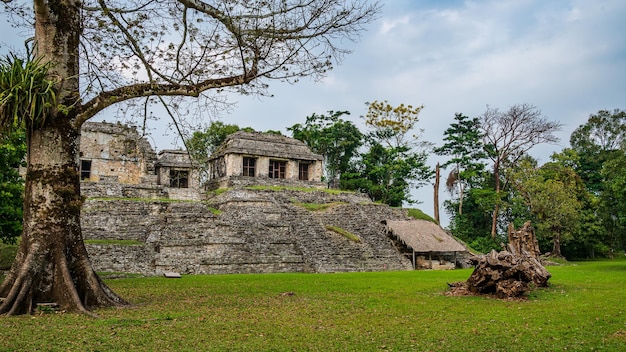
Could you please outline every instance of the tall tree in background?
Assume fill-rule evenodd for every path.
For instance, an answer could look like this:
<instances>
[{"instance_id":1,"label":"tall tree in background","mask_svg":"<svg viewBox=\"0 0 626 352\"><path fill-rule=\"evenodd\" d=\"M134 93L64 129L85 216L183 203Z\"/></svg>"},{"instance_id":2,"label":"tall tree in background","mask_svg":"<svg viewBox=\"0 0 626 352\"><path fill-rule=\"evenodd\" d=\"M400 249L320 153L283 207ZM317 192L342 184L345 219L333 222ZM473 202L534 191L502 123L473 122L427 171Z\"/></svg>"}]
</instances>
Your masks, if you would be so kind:
<instances>
[{"instance_id":1,"label":"tall tree in background","mask_svg":"<svg viewBox=\"0 0 626 352\"><path fill-rule=\"evenodd\" d=\"M365 24L375 19L380 9L378 3L369 4L364 1L314 0L231 0L213 1L191 0L149 1L61 0L36 0L32 3L18 0L3 0L7 12L27 14L25 20L32 22L35 34L33 54L45 67L45 76L30 76L37 87L51 83L53 94L34 110L20 104L24 100L3 100L13 89L11 80L1 82L0 99L2 106L0 118L4 127L21 118L26 125L28 150L24 210L24 228L19 250L13 266L0 287L0 314L19 314L32 312L37 302L56 302L65 310L87 312L90 307L118 306L127 304L106 286L92 269L81 235L80 219L81 199L78 166L78 142L81 125L107 107L126 102L161 102L173 118L180 116L175 110L182 103L174 97L204 97L210 104L211 98L205 92L229 89L243 93L264 93L271 78L293 82L304 76L322 77L347 51L336 45L342 39L356 39ZM9 62L12 72L27 72L22 61ZM18 101L16 110L11 104Z\"/></svg>"},{"instance_id":2,"label":"tall tree in background","mask_svg":"<svg viewBox=\"0 0 626 352\"><path fill-rule=\"evenodd\" d=\"M514 165L516 161L537 144L544 143L555 143L559 139L553 134L563 126L559 123L547 120L535 106L528 104L518 104L510 107L508 111L502 112L497 109L488 107L486 111L480 117L480 126L482 130L483 140L488 156L492 160L496 195L500 197L502 188L501 175L503 168ZM500 201L496 201L492 216L491 237L496 237L500 207Z\"/></svg>"},{"instance_id":3,"label":"tall tree in background","mask_svg":"<svg viewBox=\"0 0 626 352\"><path fill-rule=\"evenodd\" d=\"M0 136L0 240L6 243L15 243L22 231L22 220L23 214L22 210L24 185L23 179L19 174L18 169L23 163L24 158L26 154L25 133L22 129L17 129Z\"/></svg>"},{"instance_id":4,"label":"tall tree in background","mask_svg":"<svg viewBox=\"0 0 626 352\"><path fill-rule=\"evenodd\" d=\"M601 110L597 113L591 115L586 123L578 127L571 135L570 140L570 144L573 150L577 153L578 157L576 170L580 175L589 189L598 195L602 190L602 184L603 180L600 172L604 163L618 156L625 147L626 139L626 112L617 109L612 112L605 110Z\"/></svg>"},{"instance_id":5,"label":"tall tree in background","mask_svg":"<svg viewBox=\"0 0 626 352\"><path fill-rule=\"evenodd\" d=\"M458 207L458 215L461 216L463 212L463 201L465 190L469 185L470 180L476 177L484 170L485 166L482 160L487 157L482 144L482 137L478 118L470 118L459 113L455 114L455 121L444 133L444 145L434 149L435 154L450 156L451 158L442 165L442 167L453 166L447 179L446 185L449 191L457 189L459 202Z\"/></svg>"},{"instance_id":6,"label":"tall tree in background","mask_svg":"<svg viewBox=\"0 0 626 352\"><path fill-rule=\"evenodd\" d=\"M550 239L552 243L551 255L555 257L562 257L561 244L566 241L572 240L580 225L580 212L583 204L579 196L585 191L581 180L574 170L556 163L549 163L537 168L536 161L526 158L507 173L515 189L534 218L533 224L537 230L538 239Z\"/></svg>"},{"instance_id":7,"label":"tall tree in background","mask_svg":"<svg viewBox=\"0 0 626 352\"><path fill-rule=\"evenodd\" d=\"M410 195L410 188L422 185L428 180L432 178L433 172L426 164L427 155L422 149L430 144L419 140L418 136L412 133L419 119L418 115L423 106L415 107L402 104L396 107L391 106L387 101L380 102L376 101L369 104L368 112L365 117L366 125L371 129L366 138L367 150L361 153L361 159L354 163L352 169L341 182L341 187L345 189L362 190L366 191L372 199L393 206L401 206L403 202L412 202Z\"/></svg>"},{"instance_id":8,"label":"tall tree in background","mask_svg":"<svg viewBox=\"0 0 626 352\"><path fill-rule=\"evenodd\" d=\"M335 188L339 187L341 175L347 171L351 160L358 154L358 149L363 143L363 135L355 125L350 121L341 119L341 116L351 114L347 111L329 111L327 115L321 115L313 114L307 117L304 125L300 124L296 124L286 129L291 131L293 138L303 141L314 152L320 154L324 157L324 163L327 185L331 188Z\"/></svg>"}]
</instances>

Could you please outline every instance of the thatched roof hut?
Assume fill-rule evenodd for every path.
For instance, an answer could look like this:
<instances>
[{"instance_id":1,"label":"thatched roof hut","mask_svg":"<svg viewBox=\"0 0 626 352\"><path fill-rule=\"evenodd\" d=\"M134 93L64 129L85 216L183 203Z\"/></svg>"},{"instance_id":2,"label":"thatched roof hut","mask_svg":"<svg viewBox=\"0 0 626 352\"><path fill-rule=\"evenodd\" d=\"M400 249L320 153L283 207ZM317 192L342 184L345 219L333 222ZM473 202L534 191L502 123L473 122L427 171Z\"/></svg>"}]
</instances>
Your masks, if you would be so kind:
<instances>
[{"instance_id":1,"label":"thatched roof hut","mask_svg":"<svg viewBox=\"0 0 626 352\"><path fill-rule=\"evenodd\" d=\"M382 222L385 226L386 235L399 242L411 251L414 268L416 267L416 254L421 254L428 255L430 263L430 268L432 268L432 254L453 253L456 261L456 253L461 252L466 252L467 250L464 246L447 233L438 225L432 222L424 220L383 220Z\"/></svg>"}]
</instances>

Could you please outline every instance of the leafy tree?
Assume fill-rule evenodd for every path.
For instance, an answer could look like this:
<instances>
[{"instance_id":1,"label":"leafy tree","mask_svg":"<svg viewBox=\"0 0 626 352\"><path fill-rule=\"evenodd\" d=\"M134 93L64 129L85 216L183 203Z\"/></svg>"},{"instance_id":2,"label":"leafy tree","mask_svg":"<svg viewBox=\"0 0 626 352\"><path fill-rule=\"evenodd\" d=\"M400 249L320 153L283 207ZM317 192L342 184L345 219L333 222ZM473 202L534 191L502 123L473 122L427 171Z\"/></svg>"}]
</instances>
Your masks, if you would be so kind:
<instances>
[{"instance_id":1,"label":"leafy tree","mask_svg":"<svg viewBox=\"0 0 626 352\"><path fill-rule=\"evenodd\" d=\"M444 145L433 150L437 155L446 155L452 157L441 167L453 166L446 183L448 190L452 192L456 187L458 195L458 215L462 215L464 193L472 179L476 178L483 172L485 165L482 160L487 157L482 143L478 117L472 119L457 112L455 115L455 121L444 133Z\"/></svg>"},{"instance_id":2,"label":"leafy tree","mask_svg":"<svg viewBox=\"0 0 626 352\"><path fill-rule=\"evenodd\" d=\"M488 107L480 118L480 126L482 130L483 140L488 156L492 160L496 195L501 196L500 193L503 187L501 183L502 179L501 173L504 167L512 166L534 146L541 143L555 143L559 139L553 134L563 126L557 122L548 121L535 106L528 104L518 104L510 107L508 111L502 112L497 109ZM494 239L496 234L501 201L497 201L493 210L491 235Z\"/></svg>"},{"instance_id":3,"label":"leafy tree","mask_svg":"<svg viewBox=\"0 0 626 352\"><path fill-rule=\"evenodd\" d=\"M15 243L22 230L22 215L24 183L18 171L19 166L23 166L23 161L26 154L25 133L21 128L14 131L9 131L5 134L0 134L0 240L6 243Z\"/></svg>"},{"instance_id":4,"label":"leafy tree","mask_svg":"<svg viewBox=\"0 0 626 352\"><path fill-rule=\"evenodd\" d=\"M0 287L0 296L6 297L0 305L0 314L20 314L32 312L37 302L57 302L63 310L87 312L89 308L126 305L125 301L111 291L93 271L82 240L80 222L81 199L78 166L78 141L81 124L112 105L128 103L143 103L147 111L153 101L162 104L174 120L188 113L180 109L186 101L180 97L202 98L203 110L213 101L208 93L227 89L246 94L265 93L269 80L276 79L293 82L304 76L322 77L347 51L336 44L342 39L355 39L365 24L375 19L380 8L378 3L369 4L363 1L291 0L229 0L210 2L199 0L149 1L59 0L37 1L14 0L1 3L11 13L25 14L26 22L31 21L34 29L33 54L43 65L34 65L13 59L6 63L9 68L0 72L0 124L7 127L7 121L25 120L28 146L23 235L16 261Z\"/></svg>"},{"instance_id":5,"label":"leafy tree","mask_svg":"<svg viewBox=\"0 0 626 352\"><path fill-rule=\"evenodd\" d=\"M570 143L572 148L578 155L576 170L581 176L588 188L593 192L597 194L601 193L603 179L600 171L606 161L613 159L618 154L620 149L624 149L626 141L626 112L615 109L613 112L606 110L601 110L597 113L591 115L586 123L578 127L572 134L570 138Z\"/></svg>"},{"instance_id":6,"label":"leafy tree","mask_svg":"<svg viewBox=\"0 0 626 352\"><path fill-rule=\"evenodd\" d=\"M537 230L538 239L550 238L553 245L551 255L557 257L562 257L561 244L574 238L580 224L579 216L582 205L579 195L584 189L581 180L574 170L555 163L548 163L539 168L535 164L527 158L520 162L514 169L507 172L515 188L519 193L530 212L534 217L534 224Z\"/></svg>"},{"instance_id":7,"label":"leafy tree","mask_svg":"<svg viewBox=\"0 0 626 352\"><path fill-rule=\"evenodd\" d=\"M323 155L326 178L329 188L337 188L342 174L347 171L351 160L356 156L358 149L363 143L363 135L355 125L350 121L341 119L341 116L351 114L347 111L329 111L328 115L321 115L313 114L307 117L304 125L300 124L296 124L288 128L294 138L305 142L313 152Z\"/></svg>"},{"instance_id":8,"label":"leafy tree","mask_svg":"<svg viewBox=\"0 0 626 352\"><path fill-rule=\"evenodd\" d=\"M606 240L606 244L613 248L620 248L624 249L626 245L626 149L621 154L615 155L613 159L605 162L601 173L604 180L602 193L600 197L600 207L603 223L605 226L607 236Z\"/></svg>"},{"instance_id":9,"label":"leafy tree","mask_svg":"<svg viewBox=\"0 0 626 352\"><path fill-rule=\"evenodd\" d=\"M410 197L410 189L423 184L432 177L433 172L426 164L427 154L416 149L426 144L418 140L417 136L409 134L418 121L418 115L422 108L402 105L393 107L385 101L381 103L376 101L369 105L368 113L365 117L367 126L371 129L366 138L367 151L361 153L361 158L352 165L351 172L345 174L341 181L341 188L363 190L367 192L373 200L379 201L392 206L400 206L404 202L413 202Z\"/></svg>"}]
</instances>

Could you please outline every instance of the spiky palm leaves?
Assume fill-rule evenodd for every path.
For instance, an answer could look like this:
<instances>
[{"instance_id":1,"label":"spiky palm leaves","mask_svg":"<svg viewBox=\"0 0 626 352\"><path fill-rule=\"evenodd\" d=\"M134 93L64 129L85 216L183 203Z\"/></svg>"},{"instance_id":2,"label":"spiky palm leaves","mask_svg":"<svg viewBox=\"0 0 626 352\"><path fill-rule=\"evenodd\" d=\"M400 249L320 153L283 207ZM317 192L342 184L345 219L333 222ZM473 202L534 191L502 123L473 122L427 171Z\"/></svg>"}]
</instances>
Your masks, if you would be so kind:
<instances>
[{"instance_id":1,"label":"spiky palm leaves","mask_svg":"<svg viewBox=\"0 0 626 352\"><path fill-rule=\"evenodd\" d=\"M54 87L56 82L48 77L49 63L44 63L39 59L20 59L14 53L0 59L0 131L17 128L28 125L33 126L40 126L44 124L47 111L54 107L56 100L56 95Z\"/></svg>"}]
</instances>

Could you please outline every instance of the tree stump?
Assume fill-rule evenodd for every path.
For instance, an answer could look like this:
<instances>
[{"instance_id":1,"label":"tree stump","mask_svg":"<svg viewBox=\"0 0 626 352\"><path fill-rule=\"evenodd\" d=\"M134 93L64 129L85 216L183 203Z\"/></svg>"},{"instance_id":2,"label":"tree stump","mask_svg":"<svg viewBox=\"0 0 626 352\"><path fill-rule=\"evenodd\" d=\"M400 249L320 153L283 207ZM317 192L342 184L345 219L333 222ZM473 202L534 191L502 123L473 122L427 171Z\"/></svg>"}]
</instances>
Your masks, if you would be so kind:
<instances>
[{"instance_id":1,"label":"tree stump","mask_svg":"<svg viewBox=\"0 0 626 352\"><path fill-rule=\"evenodd\" d=\"M467 281L449 284L451 290L449 294L456 295L489 294L501 298L524 297L530 290L532 286L541 287L546 287L551 274L547 271L539 261L539 249L530 222L526 222L520 230L516 231L509 225L509 241L507 245L508 251L497 252L493 249L489 254L471 257L470 261L476 268Z\"/></svg>"}]
</instances>

